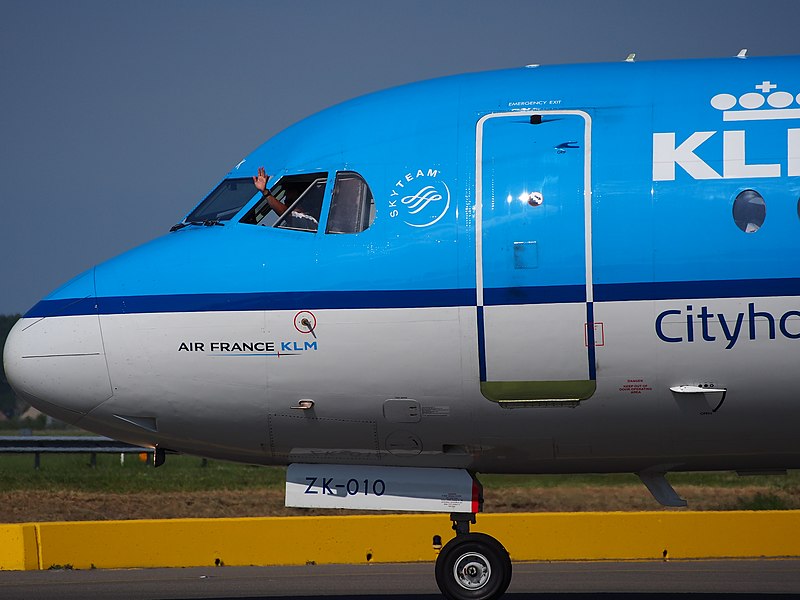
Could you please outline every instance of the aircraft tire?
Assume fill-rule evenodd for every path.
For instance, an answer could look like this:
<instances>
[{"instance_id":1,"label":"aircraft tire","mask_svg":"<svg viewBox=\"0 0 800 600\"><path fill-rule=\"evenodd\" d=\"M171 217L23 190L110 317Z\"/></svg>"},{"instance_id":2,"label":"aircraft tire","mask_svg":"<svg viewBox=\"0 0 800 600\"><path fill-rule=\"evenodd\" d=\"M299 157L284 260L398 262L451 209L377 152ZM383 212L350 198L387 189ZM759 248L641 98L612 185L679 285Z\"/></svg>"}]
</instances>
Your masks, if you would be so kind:
<instances>
[{"instance_id":1,"label":"aircraft tire","mask_svg":"<svg viewBox=\"0 0 800 600\"><path fill-rule=\"evenodd\" d=\"M488 535L479 533L470 533L457 536L445 545L437 558L435 568L436 582L443 595L450 600L493 600L500 597L507 589L512 577L512 566L509 555L500 542Z\"/></svg>"}]
</instances>

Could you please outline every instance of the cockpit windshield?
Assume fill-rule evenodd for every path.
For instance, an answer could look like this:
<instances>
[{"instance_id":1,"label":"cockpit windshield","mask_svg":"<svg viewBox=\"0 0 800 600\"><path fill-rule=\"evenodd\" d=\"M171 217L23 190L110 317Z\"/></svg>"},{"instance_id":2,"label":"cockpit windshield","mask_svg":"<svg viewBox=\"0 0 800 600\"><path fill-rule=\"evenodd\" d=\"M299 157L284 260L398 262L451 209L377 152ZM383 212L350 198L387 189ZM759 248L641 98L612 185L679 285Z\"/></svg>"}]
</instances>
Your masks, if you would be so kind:
<instances>
[{"instance_id":1,"label":"cockpit windshield","mask_svg":"<svg viewBox=\"0 0 800 600\"><path fill-rule=\"evenodd\" d=\"M203 223L229 220L258 193L254 186L251 178L239 178L235 179L226 179L206 197L204 201L187 216L184 222L189 223Z\"/></svg>"}]
</instances>

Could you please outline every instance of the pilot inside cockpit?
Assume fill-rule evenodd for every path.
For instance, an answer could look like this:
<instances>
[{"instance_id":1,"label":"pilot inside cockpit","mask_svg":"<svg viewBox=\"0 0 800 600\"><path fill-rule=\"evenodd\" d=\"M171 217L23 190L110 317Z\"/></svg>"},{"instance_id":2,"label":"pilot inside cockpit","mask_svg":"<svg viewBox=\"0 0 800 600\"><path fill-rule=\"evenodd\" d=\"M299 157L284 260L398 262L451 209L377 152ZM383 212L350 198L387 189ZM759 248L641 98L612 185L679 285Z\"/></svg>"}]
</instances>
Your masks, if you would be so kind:
<instances>
[{"instance_id":1,"label":"pilot inside cockpit","mask_svg":"<svg viewBox=\"0 0 800 600\"><path fill-rule=\"evenodd\" d=\"M282 216L287 209L296 198L289 198L289 189L286 195L287 204L285 204L273 196L267 186L269 175L267 175L264 167L258 167L258 176L253 176L253 182L257 190L261 192L264 199L266 199L269 205L278 216Z\"/></svg>"},{"instance_id":2,"label":"pilot inside cockpit","mask_svg":"<svg viewBox=\"0 0 800 600\"><path fill-rule=\"evenodd\" d=\"M316 216L302 210L304 202L296 202L309 188L306 182L299 187L295 185L283 185L278 199L267 186L269 179L264 167L259 167L257 176L253 176L253 183L257 190L262 193L262 200L266 202L278 217L276 226L307 231L316 231L318 226L319 207L321 209L321 193L324 189L324 178L319 187L320 194L313 194L309 196L310 204L309 208L316 209ZM319 195L318 202L312 200ZM291 208L291 212L287 215L284 214Z\"/></svg>"}]
</instances>

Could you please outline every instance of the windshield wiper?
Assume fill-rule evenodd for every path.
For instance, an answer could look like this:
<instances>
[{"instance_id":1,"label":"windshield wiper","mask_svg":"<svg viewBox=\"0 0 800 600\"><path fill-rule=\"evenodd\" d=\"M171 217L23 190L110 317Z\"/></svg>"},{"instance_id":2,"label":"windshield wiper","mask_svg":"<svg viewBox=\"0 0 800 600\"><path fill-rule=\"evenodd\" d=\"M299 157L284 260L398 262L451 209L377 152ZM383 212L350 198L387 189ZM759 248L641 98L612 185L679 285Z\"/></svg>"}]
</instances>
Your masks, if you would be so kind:
<instances>
[{"instance_id":1,"label":"windshield wiper","mask_svg":"<svg viewBox=\"0 0 800 600\"><path fill-rule=\"evenodd\" d=\"M224 223L221 223L219 220L213 219L202 221L184 221L176 224L171 227L169 231L172 232L177 231L186 227L190 225L199 226L216 226L214 225L224 226Z\"/></svg>"}]
</instances>

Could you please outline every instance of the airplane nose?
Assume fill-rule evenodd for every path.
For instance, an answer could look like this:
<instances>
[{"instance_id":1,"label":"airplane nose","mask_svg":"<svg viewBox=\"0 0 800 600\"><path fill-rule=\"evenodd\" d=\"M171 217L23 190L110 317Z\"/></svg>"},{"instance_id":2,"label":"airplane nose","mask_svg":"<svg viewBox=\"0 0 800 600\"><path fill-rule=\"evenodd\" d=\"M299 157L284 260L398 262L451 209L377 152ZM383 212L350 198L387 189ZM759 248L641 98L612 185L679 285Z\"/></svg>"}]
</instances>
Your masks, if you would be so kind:
<instances>
[{"instance_id":1,"label":"airplane nose","mask_svg":"<svg viewBox=\"0 0 800 600\"><path fill-rule=\"evenodd\" d=\"M74 424L85 414L112 396L112 390L102 340L99 318L97 314L92 270L63 287L38 304L14 325L7 338L3 354L5 372L9 383L17 395L41 411L66 422Z\"/></svg>"}]
</instances>

